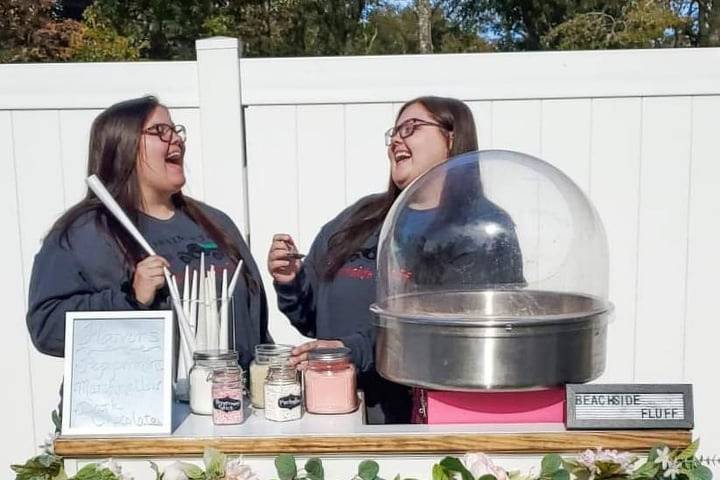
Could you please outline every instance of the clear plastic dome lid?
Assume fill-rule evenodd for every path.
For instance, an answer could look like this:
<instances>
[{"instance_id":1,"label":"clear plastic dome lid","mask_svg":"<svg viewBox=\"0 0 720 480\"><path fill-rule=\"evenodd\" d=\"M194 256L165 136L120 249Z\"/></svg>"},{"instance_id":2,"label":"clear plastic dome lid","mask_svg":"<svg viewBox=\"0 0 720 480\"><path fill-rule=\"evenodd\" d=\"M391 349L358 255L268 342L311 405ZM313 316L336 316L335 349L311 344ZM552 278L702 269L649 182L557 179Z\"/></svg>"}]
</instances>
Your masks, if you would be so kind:
<instances>
[{"instance_id":1,"label":"clear plastic dome lid","mask_svg":"<svg viewBox=\"0 0 720 480\"><path fill-rule=\"evenodd\" d=\"M389 314L422 313L404 311L409 303L401 300L408 295L444 292L502 290L517 290L576 294L593 298L601 304L606 304L608 289L608 252L605 232L597 212L585 194L562 172L546 162L528 155L510 151L489 150L464 154L435 167L417 179L403 191L389 212L381 230L378 251L377 303L380 308ZM540 307L536 313L543 315Z\"/></svg>"}]
</instances>

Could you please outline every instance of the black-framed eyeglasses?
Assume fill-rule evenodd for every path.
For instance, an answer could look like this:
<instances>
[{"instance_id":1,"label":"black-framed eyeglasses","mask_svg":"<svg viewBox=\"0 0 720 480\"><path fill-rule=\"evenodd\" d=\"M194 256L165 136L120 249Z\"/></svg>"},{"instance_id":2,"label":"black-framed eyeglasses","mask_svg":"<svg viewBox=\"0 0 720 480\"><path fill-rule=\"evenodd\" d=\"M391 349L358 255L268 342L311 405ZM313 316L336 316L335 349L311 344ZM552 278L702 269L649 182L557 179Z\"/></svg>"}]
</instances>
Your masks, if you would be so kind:
<instances>
[{"instance_id":1,"label":"black-framed eyeglasses","mask_svg":"<svg viewBox=\"0 0 720 480\"><path fill-rule=\"evenodd\" d=\"M187 137L186 128L182 125L172 125L161 123L159 123L144 129L142 133L157 136L164 142L171 143L173 138L173 134L177 134L180 139L185 142Z\"/></svg>"},{"instance_id":2,"label":"black-framed eyeglasses","mask_svg":"<svg viewBox=\"0 0 720 480\"><path fill-rule=\"evenodd\" d=\"M390 146L392 142L392 138L396 135L399 135L402 140L412 135L417 128L421 126L432 126L440 128L447 131L448 128L440 124L416 118L410 118L399 125L392 127L385 132L385 145Z\"/></svg>"}]
</instances>

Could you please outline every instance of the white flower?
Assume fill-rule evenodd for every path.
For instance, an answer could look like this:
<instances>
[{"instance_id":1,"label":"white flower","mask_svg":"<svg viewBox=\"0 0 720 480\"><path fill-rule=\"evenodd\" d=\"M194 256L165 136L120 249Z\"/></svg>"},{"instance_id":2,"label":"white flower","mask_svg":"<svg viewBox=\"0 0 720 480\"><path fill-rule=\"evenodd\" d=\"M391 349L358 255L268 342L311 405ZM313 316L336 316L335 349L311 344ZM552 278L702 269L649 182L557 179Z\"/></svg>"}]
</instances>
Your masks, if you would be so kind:
<instances>
[{"instance_id":1,"label":"white flower","mask_svg":"<svg viewBox=\"0 0 720 480\"><path fill-rule=\"evenodd\" d=\"M482 453L469 453L464 456L463 463L472 474L476 478L489 474L495 476L497 480L508 480L508 475L506 471L495 465L489 457Z\"/></svg>"},{"instance_id":2,"label":"white flower","mask_svg":"<svg viewBox=\"0 0 720 480\"><path fill-rule=\"evenodd\" d=\"M663 477L666 478L670 477L672 479L670 480L674 480L676 477L680 472L680 465L679 463L674 461L670 461L668 465L668 467L663 474Z\"/></svg>"},{"instance_id":3,"label":"white flower","mask_svg":"<svg viewBox=\"0 0 720 480\"><path fill-rule=\"evenodd\" d=\"M600 468L596 465L597 457L596 453L589 449L588 449L576 458L576 459L579 464L587 468L590 473L588 480L594 480L595 476L601 473Z\"/></svg>"},{"instance_id":4,"label":"white flower","mask_svg":"<svg viewBox=\"0 0 720 480\"><path fill-rule=\"evenodd\" d=\"M244 464L242 457L238 457L227 462L225 466L225 475L224 480L259 480L258 476L256 475L248 465Z\"/></svg>"},{"instance_id":5,"label":"white flower","mask_svg":"<svg viewBox=\"0 0 720 480\"><path fill-rule=\"evenodd\" d=\"M133 480L132 476L122 473L122 469L120 465L114 459L110 458L102 463L98 465L98 469L106 469L110 471L120 480Z\"/></svg>"},{"instance_id":6,"label":"white flower","mask_svg":"<svg viewBox=\"0 0 720 480\"><path fill-rule=\"evenodd\" d=\"M632 472L634 465L637 461L637 457L632 454L627 452L619 453L615 450L606 450L598 447L597 450L593 451L589 449L584 452L576 458L577 462L588 469L590 476L588 480L594 480L595 476L603 473L597 463L612 464L618 465L619 469L613 473L616 475L628 474Z\"/></svg>"},{"instance_id":7,"label":"white flower","mask_svg":"<svg viewBox=\"0 0 720 480\"><path fill-rule=\"evenodd\" d=\"M663 470L667 470L670 465L671 465L672 461L670 457L670 452L669 447L665 446L662 450L661 448L656 449L657 457L653 463L660 463Z\"/></svg>"},{"instance_id":8,"label":"white flower","mask_svg":"<svg viewBox=\"0 0 720 480\"><path fill-rule=\"evenodd\" d=\"M193 465L185 462L177 461L165 467L162 476L162 480L188 480L188 476L186 472L189 467L196 467Z\"/></svg>"}]
</instances>

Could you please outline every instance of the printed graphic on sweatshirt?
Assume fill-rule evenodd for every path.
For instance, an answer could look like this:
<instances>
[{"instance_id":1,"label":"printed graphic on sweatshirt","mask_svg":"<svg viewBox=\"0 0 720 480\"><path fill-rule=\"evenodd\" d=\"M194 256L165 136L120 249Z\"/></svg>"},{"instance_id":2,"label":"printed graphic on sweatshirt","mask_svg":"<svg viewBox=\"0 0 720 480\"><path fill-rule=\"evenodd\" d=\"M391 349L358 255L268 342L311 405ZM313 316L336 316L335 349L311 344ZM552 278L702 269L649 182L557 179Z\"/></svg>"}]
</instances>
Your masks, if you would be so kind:
<instances>
[{"instance_id":1,"label":"printed graphic on sweatshirt","mask_svg":"<svg viewBox=\"0 0 720 480\"><path fill-rule=\"evenodd\" d=\"M375 263L377 255L377 246L363 248L352 254L348 259L347 264L338 271L337 277L342 278L347 278L359 280L370 280L374 278L375 274Z\"/></svg>"},{"instance_id":2,"label":"printed graphic on sweatshirt","mask_svg":"<svg viewBox=\"0 0 720 480\"><path fill-rule=\"evenodd\" d=\"M231 275L235 265L213 240L204 235L187 236L179 234L150 242L159 255L167 259L171 265L171 270L178 278L178 282L181 286L186 264L190 267L190 273L195 269L199 269L201 256L204 253L206 268L215 265L216 273L221 276L223 269L227 269Z\"/></svg>"}]
</instances>

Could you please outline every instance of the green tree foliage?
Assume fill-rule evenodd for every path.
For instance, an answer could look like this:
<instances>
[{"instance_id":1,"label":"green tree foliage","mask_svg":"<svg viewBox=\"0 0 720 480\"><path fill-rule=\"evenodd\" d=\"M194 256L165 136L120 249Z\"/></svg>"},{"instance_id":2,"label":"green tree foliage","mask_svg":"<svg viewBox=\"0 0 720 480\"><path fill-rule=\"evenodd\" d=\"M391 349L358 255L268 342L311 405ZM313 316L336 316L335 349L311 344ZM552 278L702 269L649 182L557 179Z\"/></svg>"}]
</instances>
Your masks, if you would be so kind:
<instances>
[{"instance_id":1,"label":"green tree foliage","mask_svg":"<svg viewBox=\"0 0 720 480\"><path fill-rule=\"evenodd\" d=\"M442 4L452 22L463 24L466 29L473 29L490 37L500 50L577 49L584 48L624 48L678 46L708 46L720 44L720 0L441 0Z\"/></svg>"},{"instance_id":2,"label":"green tree foliage","mask_svg":"<svg viewBox=\"0 0 720 480\"><path fill-rule=\"evenodd\" d=\"M603 12L591 12L579 14L551 29L543 38L544 45L549 48L562 50L579 49L645 48L672 46L687 26L687 21L671 9L668 3L655 0L637 0L626 5L616 16ZM667 32L674 31L674 35Z\"/></svg>"},{"instance_id":3,"label":"green tree foliage","mask_svg":"<svg viewBox=\"0 0 720 480\"><path fill-rule=\"evenodd\" d=\"M416 13L412 7L400 8L391 4L387 4L374 9L370 12L355 43L354 53L359 54L413 54L420 53L418 30L418 19ZM451 53L482 52L494 50L492 45L474 32L465 30L461 25L451 23L445 15L441 8L434 7L430 19L433 50L436 53Z\"/></svg>"},{"instance_id":4,"label":"green tree foliage","mask_svg":"<svg viewBox=\"0 0 720 480\"><path fill-rule=\"evenodd\" d=\"M0 3L0 61L9 62L45 61L52 60L68 60L70 56L70 40L72 35L79 27L79 23L69 20L56 21L56 0L5 0Z\"/></svg>"},{"instance_id":5,"label":"green tree foliage","mask_svg":"<svg viewBox=\"0 0 720 480\"><path fill-rule=\"evenodd\" d=\"M446 53L512 50L630 48L720 45L720 0L327 0L3 0L0 4L0 61L97 61L142 59L189 60L195 57L195 39L221 35L240 38L243 42L243 55L251 57L281 56L413 54L423 52Z\"/></svg>"},{"instance_id":6,"label":"green tree foliage","mask_svg":"<svg viewBox=\"0 0 720 480\"><path fill-rule=\"evenodd\" d=\"M71 50L71 57L73 61L107 61L136 60L140 58L140 48L132 39L121 35L110 26L97 17L94 9L87 9L83 16L83 21L80 27L71 38L70 46Z\"/></svg>"}]
</instances>

